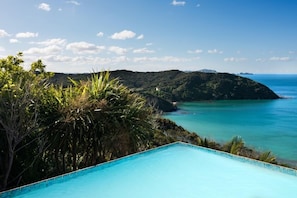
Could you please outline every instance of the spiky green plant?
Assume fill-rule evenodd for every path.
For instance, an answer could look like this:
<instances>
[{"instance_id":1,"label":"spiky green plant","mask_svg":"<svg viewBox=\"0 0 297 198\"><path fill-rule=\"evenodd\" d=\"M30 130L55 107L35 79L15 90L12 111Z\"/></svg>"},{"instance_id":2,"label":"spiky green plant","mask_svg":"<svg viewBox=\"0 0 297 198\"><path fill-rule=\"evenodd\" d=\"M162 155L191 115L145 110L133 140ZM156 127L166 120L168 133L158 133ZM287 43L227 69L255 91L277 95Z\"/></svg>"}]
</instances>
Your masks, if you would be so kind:
<instances>
[{"instance_id":1,"label":"spiky green plant","mask_svg":"<svg viewBox=\"0 0 297 198\"><path fill-rule=\"evenodd\" d=\"M239 136L235 136L230 142L226 143L223 147L224 150L232 154L239 155L241 151L241 150L244 146L244 144L243 139Z\"/></svg>"},{"instance_id":2,"label":"spiky green plant","mask_svg":"<svg viewBox=\"0 0 297 198\"><path fill-rule=\"evenodd\" d=\"M259 155L259 160L264 162L271 163L275 162L276 158L270 151L265 152L261 153L260 157Z\"/></svg>"}]
</instances>

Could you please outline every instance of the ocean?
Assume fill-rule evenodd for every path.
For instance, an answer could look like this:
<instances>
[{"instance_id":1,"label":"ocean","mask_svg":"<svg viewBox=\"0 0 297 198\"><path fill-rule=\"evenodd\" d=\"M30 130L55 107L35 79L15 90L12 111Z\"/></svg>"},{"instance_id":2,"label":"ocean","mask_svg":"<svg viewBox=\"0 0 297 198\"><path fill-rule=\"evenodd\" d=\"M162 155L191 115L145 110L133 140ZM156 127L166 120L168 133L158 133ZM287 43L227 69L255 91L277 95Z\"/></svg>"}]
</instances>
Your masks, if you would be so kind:
<instances>
[{"instance_id":1,"label":"ocean","mask_svg":"<svg viewBox=\"0 0 297 198\"><path fill-rule=\"evenodd\" d=\"M163 116L169 119L191 132L196 132L199 136L207 138L223 144L229 141L235 136L241 136L245 143L245 145L258 151L271 151L274 156L279 160L290 165L297 166L297 75L287 75L256 74L252 75L243 75L243 77L249 78L265 85L284 99L273 100L242 100L210 101L190 102L182 103L178 105L179 110Z\"/></svg>"}]
</instances>

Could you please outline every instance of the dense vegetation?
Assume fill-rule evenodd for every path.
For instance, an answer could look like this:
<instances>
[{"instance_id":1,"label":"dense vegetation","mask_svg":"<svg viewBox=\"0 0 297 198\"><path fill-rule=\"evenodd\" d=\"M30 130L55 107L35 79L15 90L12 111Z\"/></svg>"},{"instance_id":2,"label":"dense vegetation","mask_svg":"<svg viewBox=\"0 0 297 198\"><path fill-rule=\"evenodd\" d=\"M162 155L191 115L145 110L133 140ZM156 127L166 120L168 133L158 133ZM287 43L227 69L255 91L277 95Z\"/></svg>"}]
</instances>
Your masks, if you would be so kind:
<instances>
[{"instance_id":1,"label":"dense vegetation","mask_svg":"<svg viewBox=\"0 0 297 198\"><path fill-rule=\"evenodd\" d=\"M111 72L111 78L118 78L124 85L146 97L148 102L155 105L164 111L169 111L176 110L172 104L173 101L181 102L185 101L214 100L227 100L250 99L276 99L279 97L266 86L246 78L236 75L225 73L215 73L193 72L184 72L176 70L157 72L135 72L123 70L120 70ZM67 76L78 80L87 79L90 74L56 74L52 80L55 83L61 84L66 82Z\"/></svg>"},{"instance_id":2,"label":"dense vegetation","mask_svg":"<svg viewBox=\"0 0 297 198\"><path fill-rule=\"evenodd\" d=\"M181 141L216 149L265 161L276 163L274 157L269 153L260 154L245 147L243 142L239 137L235 137L231 142L225 145L221 145L209 140L200 138L197 134L188 132L171 121L159 117L142 96L125 86L115 77L111 78L109 72L89 75L83 80L71 78L64 84L54 83L58 78L53 78L53 74L45 71L45 65L39 60L31 64L31 68L27 72L23 67L22 53L15 56L10 56L0 60L0 187L0 191L79 169L140 151L176 141ZM159 102L166 99L171 99L163 96L159 98L148 90L142 94ZM188 75L178 71L170 71L179 75ZM151 84L152 92L156 84Z\"/></svg>"},{"instance_id":3,"label":"dense vegetation","mask_svg":"<svg viewBox=\"0 0 297 198\"><path fill-rule=\"evenodd\" d=\"M109 78L109 73L94 74L87 81L78 81L70 80L71 84L67 87L57 86L48 83L52 75L46 72L44 64L40 60L32 64L30 71L25 71L22 66L22 53L14 57L10 56L0 60L0 147L0 190L64 173L113 159L149 148L154 129L152 109L145 105L145 100L137 94L132 92L126 87L120 84L118 80Z\"/></svg>"}]
</instances>

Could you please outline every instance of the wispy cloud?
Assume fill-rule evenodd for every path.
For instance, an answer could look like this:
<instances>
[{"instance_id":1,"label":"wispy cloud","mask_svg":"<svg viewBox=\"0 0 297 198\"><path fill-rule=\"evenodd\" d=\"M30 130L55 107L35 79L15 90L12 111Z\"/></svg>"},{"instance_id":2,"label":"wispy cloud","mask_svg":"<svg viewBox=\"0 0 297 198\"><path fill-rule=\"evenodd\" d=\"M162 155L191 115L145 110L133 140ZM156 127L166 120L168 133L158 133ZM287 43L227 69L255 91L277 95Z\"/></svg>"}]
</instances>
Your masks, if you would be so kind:
<instances>
[{"instance_id":1,"label":"wispy cloud","mask_svg":"<svg viewBox=\"0 0 297 198\"><path fill-rule=\"evenodd\" d=\"M195 49L197 50L188 50L188 53L193 54L198 54L203 53L203 50L199 49Z\"/></svg>"},{"instance_id":2,"label":"wispy cloud","mask_svg":"<svg viewBox=\"0 0 297 198\"><path fill-rule=\"evenodd\" d=\"M44 55L53 54L60 53L62 49L61 47L54 45L50 46L48 46L44 48L40 48L34 47L29 49L25 51L24 52L25 55L33 55L40 54Z\"/></svg>"},{"instance_id":3,"label":"wispy cloud","mask_svg":"<svg viewBox=\"0 0 297 198\"><path fill-rule=\"evenodd\" d=\"M175 6L183 6L187 3L184 1L179 1L173 0L171 4Z\"/></svg>"},{"instance_id":4,"label":"wispy cloud","mask_svg":"<svg viewBox=\"0 0 297 198\"><path fill-rule=\"evenodd\" d=\"M66 43L66 39L56 38L52 39L48 39L44 41L38 42L32 42L32 44L35 44L48 46L53 45L64 46Z\"/></svg>"},{"instance_id":5,"label":"wispy cloud","mask_svg":"<svg viewBox=\"0 0 297 198\"><path fill-rule=\"evenodd\" d=\"M189 61L189 59L177 57L171 56L166 56L162 57L137 57L133 58L133 62L141 63L148 62L174 62L178 63L179 62L184 62Z\"/></svg>"},{"instance_id":6,"label":"wispy cloud","mask_svg":"<svg viewBox=\"0 0 297 198\"><path fill-rule=\"evenodd\" d=\"M74 62L75 57L66 56L58 55L47 55L49 56L44 56L44 60L46 60L52 62L64 62L62 63L69 62Z\"/></svg>"},{"instance_id":7,"label":"wispy cloud","mask_svg":"<svg viewBox=\"0 0 297 198\"><path fill-rule=\"evenodd\" d=\"M7 37L11 35L9 34L5 31L6 30L1 29L0 30L0 38L5 37Z\"/></svg>"},{"instance_id":8,"label":"wispy cloud","mask_svg":"<svg viewBox=\"0 0 297 198\"><path fill-rule=\"evenodd\" d=\"M210 50L206 51L210 54L222 54L223 52L223 51L215 49Z\"/></svg>"},{"instance_id":9,"label":"wispy cloud","mask_svg":"<svg viewBox=\"0 0 297 198\"><path fill-rule=\"evenodd\" d=\"M79 2L75 1L66 1L66 3L68 3L73 4L77 6L81 5Z\"/></svg>"},{"instance_id":10,"label":"wispy cloud","mask_svg":"<svg viewBox=\"0 0 297 198\"><path fill-rule=\"evenodd\" d=\"M99 53L106 48L103 46L97 46L93 44L85 42L74 42L69 44L66 47L66 49L71 51L76 54L94 54Z\"/></svg>"},{"instance_id":11,"label":"wispy cloud","mask_svg":"<svg viewBox=\"0 0 297 198\"><path fill-rule=\"evenodd\" d=\"M139 48L141 49L137 49L133 50L133 53L142 53L140 54L149 53L154 53L154 51L152 50L150 50L146 48Z\"/></svg>"},{"instance_id":12,"label":"wispy cloud","mask_svg":"<svg viewBox=\"0 0 297 198\"><path fill-rule=\"evenodd\" d=\"M227 62L242 62L248 60L246 58L242 58L232 57L227 57L229 58L224 58L224 61Z\"/></svg>"},{"instance_id":13,"label":"wispy cloud","mask_svg":"<svg viewBox=\"0 0 297 198\"><path fill-rule=\"evenodd\" d=\"M10 39L9 42L12 43L17 43L20 42L16 39Z\"/></svg>"},{"instance_id":14,"label":"wispy cloud","mask_svg":"<svg viewBox=\"0 0 297 198\"><path fill-rule=\"evenodd\" d=\"M138 40L140 40L144 38L144 35L142 34L138 36L137 39Z\"/></svg>"},{"instance_id":15,"label":"wispy cloud","mask_svg":"<svg viewBox=\"0 0 297 198\"><path fill-rule=\"evenodd\" d=\"M46 11L50 11L51 9L50 5L45 3L41 3L40 5L39 3L38 9L40 9Z\"/></svg>"},{"instance_id":16,"label":"wispy cloud","mask_svg":"<svg viewBox=\"0 0 297 198\"><path fill-rule=\"evenodd\" d=\"M266 60L262 58L258 58L257 57L256 62L265 62Z\"/></svg>"},{"instance_id":17,"label":"wispy cloud","mask_svg":"<svg viewBox=\"0 0 297 198\"><path fill-rule=\"evenodd\" d=\"M119 40L123 40L130 39L135 37L136 33L132 32L134 31L127 30L123 30L123 31L116 33L114 33L111 37L112 39Z\"/></svg>"},{"instance_id":18,"label":"wispy cloud","mask_svg":"<svg viewBox=\"0 0 297 198\"><path fill-rule=\"evenodd\" d=\"M29 38L38 37L38 33L28 32L20 32L22 33L17 33L16 36L16 38Z\"/></svg>"},{"instance_id":19,"label":"wispy cloud","mask_svg":"<svg viewBox=\"0 0 297 198\"><path fill-rule=\"evenodd\" d=\"M125 54L128 50L127 49L116 46L111 46L111 48L110 46L108 50L119 55L121 55Z\"/></svg>"},{"instance_id":20,"label":"wispy cloud","mask_svg":"<svg viewBox=\"0 0 297 198\"><path fill-rule=\"evenodd\" d=\"M103 32L99 32L95 35L98 37L103 37L104 35L104 33Z\"/></svg>"},{"instance_id":21,"label":"wispy cloud","mask_svg":"<svg viewBox=\"0 0 297 198\"><path fill-rule=\"evenodd\" d=\"M268 60L273 61L284 61L284 62L292 60L289 58L291 57L274 57L276 56L272 57Z\"/></svg>"}]
</instances>

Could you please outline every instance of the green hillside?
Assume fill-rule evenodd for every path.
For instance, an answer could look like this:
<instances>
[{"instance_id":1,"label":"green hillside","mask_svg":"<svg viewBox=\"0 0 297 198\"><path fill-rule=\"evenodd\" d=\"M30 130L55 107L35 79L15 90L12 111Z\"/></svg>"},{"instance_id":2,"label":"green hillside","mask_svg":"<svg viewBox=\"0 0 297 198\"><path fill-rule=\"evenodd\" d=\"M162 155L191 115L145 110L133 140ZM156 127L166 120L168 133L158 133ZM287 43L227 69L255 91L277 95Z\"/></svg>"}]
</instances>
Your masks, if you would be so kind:
<instances>
[{"instance_id":1,"label":"green hillside","mask_svg":"<svg viewBox=\"0 0 297 198\"><path fill-rule=\"evenodd\" d=\"M124 70L111 71L111 78L118 78L123 84L131 89L144 95L152 105L154 105L163 111L171 111L175 109L171 102L177 102L209 100L231 100L254 99L276 99L280 97L274 93L274 92L264 85L251 80L247 78L232 74L224 73L185 72L174 70L158 72L136 72ZM66 74L56 73L53 79L53 83L63 84L67 83L67 78L69 77L76 80L85 80L90 77L90 74Z\"/></svg>"}]
</instances>

